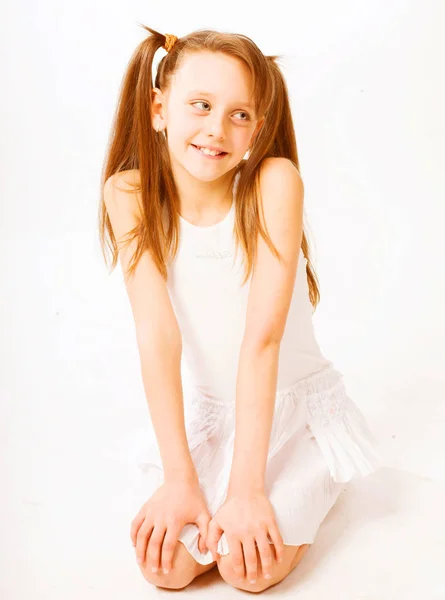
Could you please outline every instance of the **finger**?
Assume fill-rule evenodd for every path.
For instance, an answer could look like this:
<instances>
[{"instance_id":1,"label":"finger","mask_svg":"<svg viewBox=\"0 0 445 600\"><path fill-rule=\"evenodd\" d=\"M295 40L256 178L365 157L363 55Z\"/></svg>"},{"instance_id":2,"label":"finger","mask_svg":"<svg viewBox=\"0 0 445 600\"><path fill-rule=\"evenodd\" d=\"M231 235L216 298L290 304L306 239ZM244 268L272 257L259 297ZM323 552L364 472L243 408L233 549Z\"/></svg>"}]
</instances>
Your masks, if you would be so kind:
<instances>
[{"instance_id":1,"label":"finger","mask_svg":"<svg viewBox=\"0 0 445 600\"><path fill-rule=\"evenodd\" d=\"M218 552L217 551L218 543L223 531L216 521L212 519L209 524L206 544L208 548L212 554L213 561L217 561Z\"/></svg>"},{"instance_id":2,"label":"finger","mask_svg":"<svg viewBox=\"0 0 445 600\"><path fill-rule=\"evenodd\" d=\"M257 560L257 556L255 544L255 540L252 536L251 538L246 538L242 540L242 544L245 564L246 572L246 576L247 580L251 583L255 583L257 578L257 571L258 567Z\"/></svg>"},{"instance_id":3,"label":"finger","mask_svg":"<svg viewBox=\"0 0 445 600\"><path fill-rule=\"evenodd\" d=\"M269 535L274 546L275 550L275 557L277 562L280 563L284 560L284 553L285 549L283 539L276 523L269 528Z\"/></svg>"},{"instance_id":4,"label":"finger","mask_svg":"<svg viewBox=\"0 0 445 600\"><path fill-rule=\"evenodd\" d=\"M160 567L161 548L166 531L166 527L161 525L159 526L155 526L150 537L147 549L146 558L146 564L148 569L153 573L157 573Z\"/></svg>"},{"instance_id":5,"label":"finger","mask_svg":"<svg viewBox=\"0 0 445 600\"><path fill-rule=\"evenodd\" d=\"M136 516L133 520L131 524L130 533L131 540L134 547L136 546L137 536L140 527L144 521L145 517L144 512L142 507Z\"/></svg>"},{"instance_id":6,"label":"finger","mask_svg":"<svg viewBox=\"0 0 445 600\"><path fill-rule=\"evenodd\" d=\"M198 544L201 553L204 554L206 553L208 549L206 545L208 534L208 528L210 521L210 515L201 515L196 521L197 526L198 526L200 531L200 535Z\"/></svg>"},{"instance_id":7,"label":"finger","mask_svg":"<svg viewBox=\"0 0 445 600\"><path fill-rule=\"evenodd\" d=\"M162 545L161 560L161 567L164 574L168 574L168 573L173 567L173 558L175 549L178 542L179 535L182 528L178 530L178 527L168 527L164 537Z\"/></svg>"},{"instance_id":8,"label":"finger","mask_svg":"<svg viewBox=\"0 0 445 600\"><path fill-rule=\"evenodd\" d=\"M146 552L148 540L150 536L153 527L147 519L145 519L144 522L139 529L137 534L136 545L136 559L141 566L145 561Z\"/></svg>"},{"instance_id":9,"label":"finger","mask_svg":"<svg viewBox=\"0 0 445 600\"><path fill-rule=\"evenodd\" d=\"M267 531L262 531L264 532L259 532L256 536L256 542L258 550L261 566L262 574L265 579L270 579L272 575L273 554L271 545L268 540Z\"/></svg>"},{"instance_id":10,"label":"finger","mask_svg":"<svg viewBox=\"0 0 445 600\"><path fill-rule=\"evenodd\" d=\"M245 564L242 545L240 540L233 538L228 538L229 552L231 557L233 570L237 577L243 579L245 575Z\"/></svg>"},{"instance_id":11,"label":"finger","mask_svg":"<svg viewBox=\"0 0 445 600\"><path fill-rule=\"evenodd\" d=\"M205 554L207 551L207 550L204 539L202 536L201 532L198 536L198 548L201 554Z\"/></svg>"}]
</instances>

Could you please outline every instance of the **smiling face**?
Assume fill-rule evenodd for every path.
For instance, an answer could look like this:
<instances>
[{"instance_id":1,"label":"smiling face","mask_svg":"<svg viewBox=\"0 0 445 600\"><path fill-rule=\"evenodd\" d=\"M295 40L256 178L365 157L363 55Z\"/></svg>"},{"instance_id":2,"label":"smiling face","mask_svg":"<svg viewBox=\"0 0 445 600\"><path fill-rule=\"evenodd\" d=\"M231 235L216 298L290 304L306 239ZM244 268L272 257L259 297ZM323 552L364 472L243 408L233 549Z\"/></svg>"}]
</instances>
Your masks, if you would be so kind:
<instances>
[{"instance_id":1,"label":"smiling face","mask_svg":"<svg viewBox=\"0 0 445 600\"><path fill-rule=\"evenodd\" d=\"M238 59L222 53L205 52L191 53L185 56L167 91L163 94L157 89L153 90L153 127L166 128L168 148L173 167L179 165L186 169L193 177L202 181L211 181L220 177L231 170L242 160L252 141L262 124L255 113L252 95L250 72L245 64ZM202 153L196 146L216 147L226 152L221 156L213 157Z\"/></svg>"}]
</instances>

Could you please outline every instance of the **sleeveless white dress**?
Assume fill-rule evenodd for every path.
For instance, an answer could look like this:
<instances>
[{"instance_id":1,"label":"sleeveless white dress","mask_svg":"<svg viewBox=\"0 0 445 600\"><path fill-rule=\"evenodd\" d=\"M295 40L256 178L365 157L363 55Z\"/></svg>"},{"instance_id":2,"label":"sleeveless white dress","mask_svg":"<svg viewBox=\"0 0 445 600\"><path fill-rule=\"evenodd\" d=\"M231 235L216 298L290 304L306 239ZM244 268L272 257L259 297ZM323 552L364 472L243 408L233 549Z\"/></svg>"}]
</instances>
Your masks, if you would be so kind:
<instances>
[{"instance_id":1,"label":"sleeveless white dress","mask_svg":"<svg viewBox=\"0 0 445 600\"><path fill-rule=\"evenodd\" d=\"M306 259L300 250L295 286L280 349L278 379L266 474L266 486L280 532L286 545L313 543L317 530L349 480L372 473L383 464L376 440L363 415L346 392L342 374L322 354L314 335L306 272ZM186 430L189 448L212 516L225 500L233 454L236 382L239 353L243 335L251 277L241 288L243 271L241 246L236 256L233 230L239 173L235 176L233 200L230 211L222 221L209 227L194 226L180 216L180 243L177 255L168 270L168 291L182 333L183 347L182 365ZM147 500L163 482L163 468L152 425L148 423L133 438L128 448L130 463L138 469L137 487L141 503ZM211 552L202 555L198 548L199 528L194 524L186 524L179 538L197 561L204 565L212 562ZM218 545L218 552L224 556L230 550L224 533Z\"/></svg>"}]
</instances>

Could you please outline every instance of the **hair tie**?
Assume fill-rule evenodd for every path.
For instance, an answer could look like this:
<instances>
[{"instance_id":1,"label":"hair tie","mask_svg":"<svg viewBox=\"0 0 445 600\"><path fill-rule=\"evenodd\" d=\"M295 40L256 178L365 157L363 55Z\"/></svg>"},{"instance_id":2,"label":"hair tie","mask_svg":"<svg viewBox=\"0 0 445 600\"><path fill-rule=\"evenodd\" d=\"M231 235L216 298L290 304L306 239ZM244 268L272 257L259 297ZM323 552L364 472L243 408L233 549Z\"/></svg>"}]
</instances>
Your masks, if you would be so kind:
<instances>
[{"instance_id":1,"label":"hair tie","mask_svg":"<svg viewBox=\"0 0 445 600\"><path fill-rule=\"evenodd\" d=\"M176 42L179 38L177 36L170 34L164 34L166 39L163 47L167 52L171 52L170 51Z\"/></svg>"}]
</instances>

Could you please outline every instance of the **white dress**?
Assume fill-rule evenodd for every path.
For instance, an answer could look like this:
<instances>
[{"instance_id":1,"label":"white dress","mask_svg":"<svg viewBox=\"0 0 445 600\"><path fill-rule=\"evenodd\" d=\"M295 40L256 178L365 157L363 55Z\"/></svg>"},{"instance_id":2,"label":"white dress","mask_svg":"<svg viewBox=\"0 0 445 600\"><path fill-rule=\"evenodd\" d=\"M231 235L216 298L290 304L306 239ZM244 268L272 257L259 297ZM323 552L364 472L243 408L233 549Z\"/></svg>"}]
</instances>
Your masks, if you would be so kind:
<instances>
[{"instance_id":1,"label":"white dress","mask_svg":"<svg viewBox=\"0 0 445 600\"><path fill-rule=\"evenodd\" d=\"M300 250L295 286L280 349L278 381L266 472L266 487L285 545L299 545L313 542L320 525L349 480L373 473L382 463L376 441L362 414L346 392L342 374L322 354L314 335L306 272L306 259ZM181 233L178 253L168 270L168 290L182 334L183 346L182 366L184 379L190 380L189 390L184 384L184 410L189 448L212 517L225 500L233 454L236 380L240 347L244 330L248 295L251 277L242 288L241 246L236 257L233 230L239 172L235 177L233 201L230 211L222 221L209 227L194 226L180 216ZM142 502L148 499L163 481L163 468L153 432L149 417L147 426L139 430L128 449L130 461L137 469L140 477L137 485ZM193 524L187 524L178 537L197 561L204 565L212 562L211 552L202 555L198 548L199 528ZM223 533L217 550L222 556L229 552L227 540Z\"/></svg>"}]
</instances>

